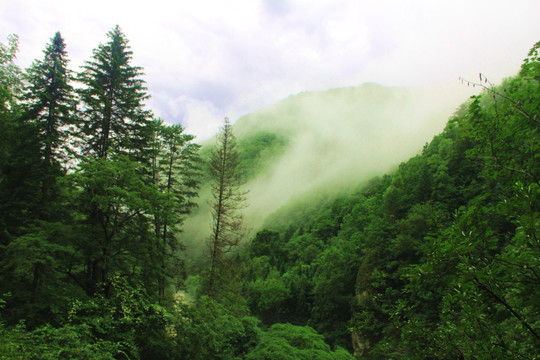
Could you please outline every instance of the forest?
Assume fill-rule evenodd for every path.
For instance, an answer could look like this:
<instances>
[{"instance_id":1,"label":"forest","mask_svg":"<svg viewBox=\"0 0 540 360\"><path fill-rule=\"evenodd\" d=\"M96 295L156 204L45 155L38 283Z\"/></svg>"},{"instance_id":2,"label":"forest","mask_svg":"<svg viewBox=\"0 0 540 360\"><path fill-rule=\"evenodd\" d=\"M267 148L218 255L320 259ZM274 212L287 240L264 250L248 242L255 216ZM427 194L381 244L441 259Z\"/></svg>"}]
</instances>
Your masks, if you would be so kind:
<instances>
[{"instance_id":1,"label":"forest","mask_svg":"<svg viewBox=\"0 0 540 360\"><path fill-rule=\"evenodd\" d=\"M58 32L44 48L43 57L24 70L17 65L18 37L12 34L0 47L0 359L321 359L540 359L540 42L533 45L515 76L493 85L483 73L476 79L460 79L464 85L483 89L460 106L447 122L445 128L414 155L390 171L356 183L353 187L321 197L318 189L273 211L258 228L249 229L243 211L249 208L247 182L284 153L289 141L285 134L264 131L253 137L238 136L227 117L213 143L202 146L180 124L170 125L145 106L149 95L142 68L134 65L128 39L117 25L107 35L107 42L98 45L78 73L70 69L66 43ZM207 210L197 206L200 197L207 199L209 221L201 232L212 230L203 242L202 258L193 263L187 255L195 230L183 231L193 213Z\"/></svg>"}]
</instances>

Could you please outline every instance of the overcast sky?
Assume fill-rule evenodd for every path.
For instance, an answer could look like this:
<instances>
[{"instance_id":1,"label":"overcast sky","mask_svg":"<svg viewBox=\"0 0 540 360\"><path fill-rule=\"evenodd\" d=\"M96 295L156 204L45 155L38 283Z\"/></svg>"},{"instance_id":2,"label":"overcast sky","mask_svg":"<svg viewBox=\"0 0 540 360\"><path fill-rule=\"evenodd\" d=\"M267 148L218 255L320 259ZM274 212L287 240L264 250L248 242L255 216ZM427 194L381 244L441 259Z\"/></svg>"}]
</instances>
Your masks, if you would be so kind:
<instances>
[{"instance_id":1,"label":"overcast sky","mask_svg":"<svg viewBox=\"0 0 540 360\"><path fill-rule=\"evenodd\" d=\"M121 0L0 0L0 41L5 43L8 34L14 33L20 36L19 66L26 67L36 58L42 58L42 51L56 31L60 31L66 42L72 69L77 71L84 60L91 59L92 49L107 41L106 33L118 23L129 40L134 54L133 64L145 68L147 86L152 97L148 106L168 123L181 122L201 140L213 134L226 115L234 121L243 114L268 106L289 95L308 90L321 90L373 81L388 86L430 86L456 82L459 75L475 79L480 71L496 82L516 73L528 51L540 38L540 0L534 0L284 0L176 0L127 1Z\"/></svg>"}]
</instances>

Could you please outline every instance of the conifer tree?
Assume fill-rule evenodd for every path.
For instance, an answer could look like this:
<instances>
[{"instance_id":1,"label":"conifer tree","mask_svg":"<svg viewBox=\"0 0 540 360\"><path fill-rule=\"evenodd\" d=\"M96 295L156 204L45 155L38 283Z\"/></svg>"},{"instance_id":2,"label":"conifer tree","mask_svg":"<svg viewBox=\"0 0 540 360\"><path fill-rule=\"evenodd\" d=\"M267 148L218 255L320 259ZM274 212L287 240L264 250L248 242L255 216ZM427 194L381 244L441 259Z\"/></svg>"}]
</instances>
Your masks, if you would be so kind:
<instances>
[{"instance_id":1,"label":"conifer tree","mask_svg":"<svg viewBox=\"0 0 540 360\"><path fill-rule=\"evenodd\" d=\"M217 138L216 150L211 155L209 169L212 183L211 187L212 197L210 205L213 219L211 236L209 242L211 265L208 286L208 292L210 296L215 296L218 289L218 281L222 280L226 262L225 255L239 246L243 233L243 216L240 211L245 205L245 192L241 190L243 180L238 168L239 162L239 153L236 148L236 142L229 119L225 118L224 123Z\"/></svg>"},{"instance_id":2,"label":"conifer tree","mask_svg":"<svg viewBox=\"0 0 540 360\"><path fill-rule=\"evenodd\" d=\"M8 37L8 45L0 44L0 172L8 158L11 130L17 107L17 97L20 93L22 85L20 76L21 72L20 68L14 63L18 49L18 38L15 34ZM0 173L0 180L1 182L4 174Z\"/></svg>"},{"instance_id":3,"label":"conifer tree","mask_svg":"<svg viewBox=\"0 0 540 360\"><path fill-rule=\"evenodd\" d=\"M144 107L144 100L149 97L141 77L143 68L131 65L132 55L127 39L117 25L108 35L109 41L98 46L94 51L92 59L86 63L78 79L84 86L79 92L81 103L81 118L78 144L82 152L78 170L74 177L77 186L83 190L79 197L79 208L83 216L81 232L85 235L77 242L76 247L84 260L85 266L71 272L72 277L90 296L101 287L105 287L105 295L109 296L108 287L113 277L119 275L137 279L140 274L157 273L158 262L157 239L153 234L152 223L153 211L162 207L162 199L151 180L147 166L152 155L149 146L152 137L151 112Z\"/></svg>"},{"instance_id":4,"label":"conifer tree","mask_svg":"<svg viewBox=\"0 0 540 360\"><path fill-rule=\"evenodd\" d=\"M2 244L7 244L25 232L27 227L38 219L42 217L44 207L41 203L41 185L42 171L39 138L36 124L24 120L24 105L22 101L24 90L23 74L19 67L14 63L18 49L18 37L14 35L8 38L8 46L0 45L0 137L1 141L0 150L0 226L1 230L0 237Z\"/></svg>"},{"instance_id":5,"label":"conifer tree","mask_svg":"<svg viewBox=\"0 0 540 360\"><path fill-rule=\"evenodd\" d=\"M10 35L6 45L0 43L0 199L0 229L0 245L5 245L10 232L8 228L11 224L13 219L10 204L6 198L10 191L7 183L10 179L8 177L8 163L13 152L13 137L16 133L15 126L15 120L19 115L19 110L18 99L21 92L22 85L21 78L21 69L14 63L18 50L18 37L15 35Z\"/></svg>"},{"instance_id":6,"label":"conifer tree","mask_svg":"<svg viewBox=\"0 0 540 360\"><path fill-rule=\"evenodd\" d=\"M168 126L161 119L153 120L154 136L151 143L152 155L152 176L153 182L166 201L161 201L161 206L157 206L153 216L155 236L160 239L161 259L161 268L158 285L160 297L164 296L166 275L173 272L174 264L169 272L166 264L173 264L179 259L174 256L180 245L176 237L182 224L184 216L189 213L195 205L193 199L196 195L200 180L200 159L198 153L200 145L193 143L194 136L184 133L183 127L179 124Z\"/></svg>"},{"instance_id":7,"label":"conifer tree","mask_svg":"<svg viewBox=\"0 0 540 360\"><path fill-rule=\"evenodd\" d=\"M99 45L94 51L92 60L85 63L78 79L85 87L79 91L82 104L82 140L81 144L85 152L96 158L107 158L108 151L112 149L117 153L128 154L132 159L141 160L149 138L148 134L151 112L145 109L143 103L149 96L146 91L145 83L141 78L143 68L131 65L132 55L127 38L117 26L107 34L109 39L107 43Z\"/></svg>"},{"instance_id":8,"label":"conifer tree","mask_svg":"<svg viewBox=\"0 0 540 360\"><path fill-rule=\"evenodd\" d=\"M25 116L27 120L36 121L42 139L43 157L47 163L59 162L66 155L59 152L67 140L67 131L66 126L72 124L74 103L73 88L70 83L73 77L67 66L69 61L67 57L66 46L60 32L57 32L44 51L44 58L35 62L27 71L27 80L29 85L26 89L25 97L27 110Z\"/></svg>"},{"instance_id":9,"label":"conifer tree","mask_svg":"<svg viewBox=\"0 0 540 360\"><path fill-rule=\"evenodd\" d=\"M59 310L62 296L60 281L63 277L62 263L70 249L64 234L68 232L69 215L64 206L60 206L59 198L60 188L56 183L62 175L61 164L66 161L65 144L67 140L67 129L73 109L73 100L64 42L57 32L44 52L44 59L35 61L24 76L19 71L20 101L17 105L10 104L11 109L20 108L13 114L8 135L10 140L10 155L3 168L6 176L0 187L2 226L6 240L5 255L1 257L0 266L4 271L0 277L1 287L12 294L11 300L8 304L10 314L14 319L24 313L29 323L36 324L46 320Z\"/></svg>"},{"instance_id":10,"label":"conifer tree","mask_svg":"<svg viewBox=\"0 0 540 360\"><path fill-rule=\"evenodd\" d=\"M75 102L73 94L73 88L70 83L72 79L71 71L67 68L68 62L64 40L58 31L45 49L43 60L37 60L28 70L26 74L28 85L25 89L24 97L26 109L22 119L34 125L39 145L39 154L41 165L41 200L43 205L47 206L54 196L56 179L61 173L61 165L69 161L67 149L70 126L73 122Z\"/></svg>"}]
</instances>

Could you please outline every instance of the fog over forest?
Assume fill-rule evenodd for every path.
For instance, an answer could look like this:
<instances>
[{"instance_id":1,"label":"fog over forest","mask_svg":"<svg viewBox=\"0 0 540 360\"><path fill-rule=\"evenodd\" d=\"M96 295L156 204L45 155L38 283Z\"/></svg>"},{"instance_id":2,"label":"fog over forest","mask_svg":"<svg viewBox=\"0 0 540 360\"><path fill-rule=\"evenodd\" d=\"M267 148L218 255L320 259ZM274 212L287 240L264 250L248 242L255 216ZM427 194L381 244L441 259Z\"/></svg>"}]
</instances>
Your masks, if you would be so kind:
<instances>
[{"instance_id":1,"label":"fog over forest","mask_svg":"<svg viewBox=\"0 0 540 360\"><path fill-rule=\"evenodd\" d=\"M456 79L455 84L437 88L410 88L386 87L372 82L356 87L339 88L317 92L305 92L291 96L270 107L242 117L234 124L233 129L239 143L261 134L274 134L284 138L285 144L273 150L276 154L265 154L258 160L265 165L247 181L243 188L249 191L244 212L246 229L251 233L258 231L266 217L293 199L300 199L307 195L313 195L317 192L333 197L340 192L396 168L399 163L418 153L429 140L443 129L448 119L470 95L479 92L471 87L464 86ZM209 237L211 220L207 207L209 194L203 186L198 207L185 223L185 236L188 258L199 257L206 246L204 239ZM204 147L214 147L215 139L204 141Z\"/></svg>"},{"instance_id":2,"label":"fog over forest","mask_svg":"<svg viewBox=\"0 0 540 360\"><path fill-rule=\"evenodd\" d=\"M265 360L423 360L539 360L540 345L540 43L537 39L537 1L447 1L331 2L246 0L208 5L211 0L186 3L92 2L82 13L78 2L60 1L7 0L0 3L0 31L10 30L0 41L0 359ZM127 32L119 25L105 25L115 18L126 21ZM52 26L49 41L40 42Z\"/></svg>"}]
</instances>

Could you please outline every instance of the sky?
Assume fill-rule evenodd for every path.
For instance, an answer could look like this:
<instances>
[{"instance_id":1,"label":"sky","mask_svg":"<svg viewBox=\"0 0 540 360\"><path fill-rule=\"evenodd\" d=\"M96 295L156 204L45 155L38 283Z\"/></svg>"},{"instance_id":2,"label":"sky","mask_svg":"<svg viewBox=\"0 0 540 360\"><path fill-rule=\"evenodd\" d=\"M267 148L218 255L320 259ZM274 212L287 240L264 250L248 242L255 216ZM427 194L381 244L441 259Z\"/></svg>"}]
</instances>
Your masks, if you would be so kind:
<instances>
[{"instance_id":1,"label":"sky","mask_svg":"<svg viewBox=\"0 0 540 360\"><path fill-rule=\"evenodd\" d=\"M458 82L459 75L474 80L480 71L495 83L516 73L532 45L540 39L540 0L232 0L228 1L208 0L173 1L105 0L82 1L76 0L0 0L0 42L5 43L9 34L18 34L20 42L19 65L24 68L37 58L42 58L42 51L56 31L60 31L66 42L71 68L77 72L99 44L107 42L107 32L118 24L128 39L133 53L133 65L143 66L148 90L152 97L148 103L154 114L169 123L182 123L188 132L203 140L214 134L226 115L234 122L240 116L269 106L291 94L375 82L389 86L435 87Z\"/></svg>"}]
</instances>

